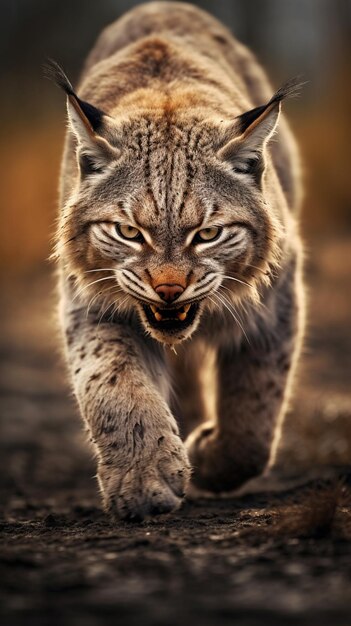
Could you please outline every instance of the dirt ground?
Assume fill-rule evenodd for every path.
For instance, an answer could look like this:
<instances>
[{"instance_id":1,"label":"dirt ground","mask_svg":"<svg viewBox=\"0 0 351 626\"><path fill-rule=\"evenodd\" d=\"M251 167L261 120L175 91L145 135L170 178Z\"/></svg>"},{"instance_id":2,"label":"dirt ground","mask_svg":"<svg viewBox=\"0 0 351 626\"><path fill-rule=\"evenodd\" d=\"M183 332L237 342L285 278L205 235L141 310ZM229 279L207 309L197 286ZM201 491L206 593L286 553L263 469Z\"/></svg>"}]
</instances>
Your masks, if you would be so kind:
<instances>
[{"instance_id":1,"label":"dirt ground","mask_svg":"<svg viewBox=\"0 0 351 626\"><path fill-rule=\"evenodd\" d=\"M1 561L0 568L2 625L9 626L22 624L39 626L116 624L149 626L188 624L199 626L227 624L288 626L292 625L345 626L351 624L351 471L351 362L350 303L351 243L346 237L311 249L308 270L310 309L308 339L296 393L296 402L287 420L277 467L271 476L256 482L247 493L235 499L187 501L177 514L133 525L111 520L100 511L91 452L84 442L78 414L67 384L54 322L52 279L46 271L13 281L4 278L6 293L1 310L1 440L0 447Z\"/></svg>"}]
</instances>

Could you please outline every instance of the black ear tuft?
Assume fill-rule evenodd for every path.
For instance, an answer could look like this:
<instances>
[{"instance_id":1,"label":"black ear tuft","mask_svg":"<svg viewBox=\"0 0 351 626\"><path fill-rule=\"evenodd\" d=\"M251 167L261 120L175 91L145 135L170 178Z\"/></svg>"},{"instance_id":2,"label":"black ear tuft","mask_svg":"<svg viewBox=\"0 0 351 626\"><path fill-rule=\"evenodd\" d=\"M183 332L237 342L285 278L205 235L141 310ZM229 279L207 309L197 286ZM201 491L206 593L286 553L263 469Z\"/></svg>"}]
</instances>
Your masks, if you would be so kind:
<instances>
[{"instance_id":1,"label":"black ear tuft","mask_svg":"<svg viewBox=\"0 0 351 626\"><path fill-rule=\"evenodd\" d=\"M262 105L246 112L236 118L238 122L238 127L240 134L244 133L247 128L257 119L263 114L267 107L267 105Z\"/></svg>"},{"instance_id":2,"label":"black ear tuft","mask_svg":"<svg viewBox=\"0 0 351 626\"><path fill-rule=\"evenodd\" d=\"M55 83L59 87L68 95L72 96L77 97L69 80L65 73L58 63L52 59L48 59L48 61L44 65L43 70L44 76Z\"/></svg>"},{"instance_id":3,"label":"black ear tuft","mask_svg":"<svg viewBox=\"0 0 351 626\"><path fill-rule=\"evenodd\" d=\"M63 70L56 61L49 59L47 63L44 66L44 76L52 81L67 94L68 97L74 99L78 106L89 123L93 131L97 132L102 127L104 112L91 104L80 99L76 94L68 78Z\"/></svg>"},{"instance_id":4,"label":"black ear tuft","mask_svg":"<svg viewBox=\"0 0 351 626\"><path fill-rule=\"evenodd\" d=\"M267 104L259 106L242 114L236 118L238 122L239 132L244 133L247 128L257 119L263 114L268 107L274 104L278 104L286 98L297 97L300 93L302 86L307 82L302 82L300 77L296 77L291 79L278 89L276 93L272 97Z\"/></svg>"},{"instance_id":5,"label":"black ear tuft","mask_svg":"<svg viewBox=\"0 0 351 626\"><path fill-rule=\"evenodd\" d=\"M83 101L76 96L75 96L78 103L81 109L91 125L92 129L96 132L100 130L103 125L103 116L105 115L103 111L95 107L87 102Z\"/></svg>"},{"instance_id":6,"label":"black ear tuft","mask_svg":"<svg viewBox=\"0 0 351 626\"><path fill-rule=\"evenodd\" d=\"M278 103L287 98L291 98L299 96L302 88L306 83L308 81L302 81L300 76L292 78L280 87L270 100L267 105L268 106L274 103Z\"/></svg>"}]
</instances>

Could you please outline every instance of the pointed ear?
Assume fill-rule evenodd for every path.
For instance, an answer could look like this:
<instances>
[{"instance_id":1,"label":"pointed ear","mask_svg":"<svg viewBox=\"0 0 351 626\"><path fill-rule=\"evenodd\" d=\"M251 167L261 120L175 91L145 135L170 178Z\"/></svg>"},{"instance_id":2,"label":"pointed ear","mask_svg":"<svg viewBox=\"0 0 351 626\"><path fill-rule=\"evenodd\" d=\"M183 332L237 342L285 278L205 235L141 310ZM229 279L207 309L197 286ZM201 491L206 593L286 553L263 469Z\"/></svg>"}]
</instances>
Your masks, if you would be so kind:
<instances>
[{"instance_id":1,"label":"pointed ear","mask_svg":"<svg viewBox=\"0 0 351 626\"><path fill-rule=\"evenodd\" d=\"M118 149L112 146L104 136L111 118L101 110L82 100L75 93L69 80L60 66L54 61L50 61L45 68L45 72L46 76L55 82L67 95L67 109L69 126L75 137L77 142L77 151L78 161L82 176L85 176L91 173L101 173L110 162L118 157L119 153Z\"/></svg>"},{"instance_id":2,"label":"pointed ear","mask_svg":"<svg viewBox=\"0 0 351 626\"><path fill-rule=\"evenodd\" d=\"M256 182L260 184L264 168L264 154L266 145L272 137L277 127L281 108L281 103L283 99L297 95L302 84L294 79L288 82L276 92L267 104L255 108L237 117L226 133L225 141L218 153L218 157L231 163L234 171L239 173L252 175Z\"/></svg>"}]
</instances>

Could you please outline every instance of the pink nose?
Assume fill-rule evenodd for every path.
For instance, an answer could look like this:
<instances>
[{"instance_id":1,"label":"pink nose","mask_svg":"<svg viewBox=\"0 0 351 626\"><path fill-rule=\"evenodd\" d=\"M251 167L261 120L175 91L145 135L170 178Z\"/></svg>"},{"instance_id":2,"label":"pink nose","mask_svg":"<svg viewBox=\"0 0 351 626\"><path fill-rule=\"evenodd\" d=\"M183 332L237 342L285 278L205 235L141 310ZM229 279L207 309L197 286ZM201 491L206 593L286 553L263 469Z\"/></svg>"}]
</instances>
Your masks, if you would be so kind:
<instances>
[{"instance_id":1,"label":"pink nose","mask_svg":"<svg viewBox=\"0 0 351 626\"><path fill-rule=\"evenodd\" d=\"M172 283L173 284L162 284L155 287L155 291L165 302L170 303L174 301L184 292L184 288L181 285Z\"/></svg>"}]
</instances>

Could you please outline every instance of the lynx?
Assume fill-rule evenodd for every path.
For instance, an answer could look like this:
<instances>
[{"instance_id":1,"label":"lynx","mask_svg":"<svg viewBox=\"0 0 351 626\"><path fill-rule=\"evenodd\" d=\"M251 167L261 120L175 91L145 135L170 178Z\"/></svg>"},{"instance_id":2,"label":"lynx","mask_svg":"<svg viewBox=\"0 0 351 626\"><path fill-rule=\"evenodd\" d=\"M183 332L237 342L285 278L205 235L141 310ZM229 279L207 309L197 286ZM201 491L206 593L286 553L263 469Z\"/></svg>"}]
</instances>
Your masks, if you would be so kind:
<instances>
[{"instance_id":1,"label":"lynx","mask_svg":"<svg viewBox=\"0 0 351 626\"><path fill-rule=\"evenodd\" d=\"M105 508L121 519L139 519L177 509L191 483L198 489L217 493L232 491L273 464L288 403L303 331L303 291L301 275L301 248L297 219L301 193L299 161L294 139L280 112L282 100L298 91L294 80L274 93L253 55L218 21L189 3L153 2L138 6L103 31L86 62L77 94L59 66L52 61L50 74L67 95L68 129L61 174L60 215L55 254L60 267L60 312L73 388L97 458L97 476Z\"/></svg>"}]
</instances>

